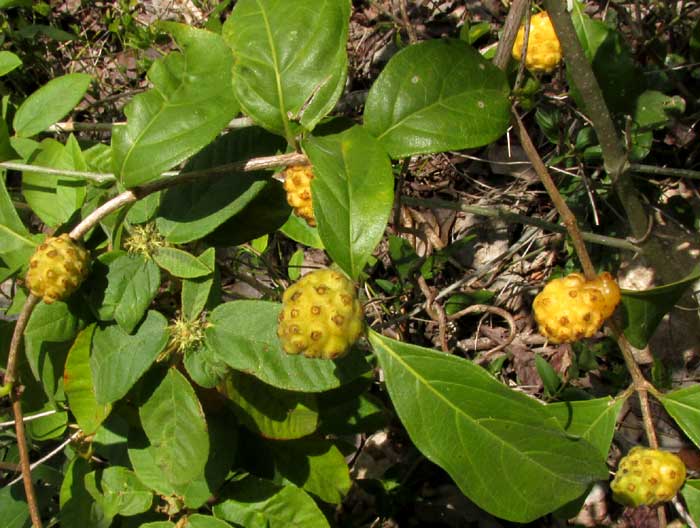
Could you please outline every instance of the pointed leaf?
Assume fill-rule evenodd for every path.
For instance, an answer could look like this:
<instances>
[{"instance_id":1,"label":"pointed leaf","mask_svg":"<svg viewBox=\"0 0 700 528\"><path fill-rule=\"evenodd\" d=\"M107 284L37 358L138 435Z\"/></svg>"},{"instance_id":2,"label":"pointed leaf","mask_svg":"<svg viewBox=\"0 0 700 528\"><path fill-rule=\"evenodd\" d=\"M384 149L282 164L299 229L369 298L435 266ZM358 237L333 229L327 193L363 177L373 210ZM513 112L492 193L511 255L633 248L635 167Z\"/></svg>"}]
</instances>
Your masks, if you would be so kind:
<instances>
[{"instance_id":1,"label":"pointed leaf","mask_svg":"<svg viewBox=\"0 0 700 528\"><path fill-rule=\"evenodd\" d=\"M238 111L231 83L232 54L218 34L175 23L162 23L172 35L183 52L172 52L162 60L155 62L147 75L155 88L137 96L126 106L127 125L114 126L112 141L115 174L126 187L133 187L147 182L191 156L212 141Z\"/></svg>"},{"instance_id":2,"label":"pointed leaf","mask_svg":"<svg viewBox=\"0 0 700 528\"><path fill-rule=\"evenodd\" d=\"M7 51L0 51L0 76L3 76L22 65L22 61L18 56L11 52Z\"/></svg>"},{"instance_id":3,"label":"pointed leaf","mask_svg":"<svg viewBox=\"0 0 700 528\"><path fill-rule=\"evenodd\" d=\"M33 93L19 106L14 118L13 125L16 135L23 137L31 137L43 131L69 113L82 99L92 80L91 76L81 73L73 73L53 79Z\"/></svg>"},{"instance_id":4,"label":"pointed leaf","mask_svg":"<svg viewBox=\"0 0 700 528\"><path fill-rule=\"evenodd\" d=\"M179 278L194 278L206 276L213 272L213 268L210 268L191 254L185 251L176 248L168 247L162 247L157 250L153 256L154 261L162 268L169 272L172 275Z\"/></svg>"},{"instance_id":5,"label":"pointed leaf","mask_svg":"<svg viewBox=\"0 0 700 528\"><path fill-rule=\"evenodd\" d=\"M383 369L389 393L401 420L415 444L425 456L446 470L465 494L478 505L494 515L516 522L529 522L581 496L593 481L607 478L607 468L602 457L593 446L584 440L568 436L549 416L545 407L521 393L511 391L493 378L483 369L462 358L391 340L371 331L369 338Z\"/></svg>"},{"instance_id":6,"label":"pointed leaf","mask_svg":"<svg viewBox=\"0 0 700 528\"><path fill-rule=\"evenodd\" d=\"M222 502L214 506L213 510L216 517L226 520L247 528L329 528L328 522L311 497L302 490L292 485L280 486L269 481L252 476L248 477L230 484L224 489L222 496Z\"/></svg>"},{"instance_id":7,"label":"pointed leaf","mask_svg":"<svg viewBox=\"0 0 700 528\"><path fill-rule=\"evenodd\" d=\"M289 9L287 0L238 0L232 14L224 24L222 35L234 52L234 88L239 102L246 113L262 126L291 140L293 136L290 118L297 120L307 129L311 129L332 109L341 93L345 83L347 63L346 49L350 3L346 0L295 0L293 9Z\"/></svg>"},{"instance_id":8,"label":"pointed leaf","mask_svg":"<svg viewBox=\"0 0 700 528\"><path fill-rule=\"evenodd\" d=\"M326 249L331 257L347 274L356 280L384 233L393 202L393 176L389 159L378 142L359 125L339 134L316 138L311 136L303 145L313 165L315 177L312 182L312 200L319 233Z\"/></svg>"},{"instance_id":9,"label":"pointed leaf","mask_svg":"<svg viewBox=\"0 0 700 528\"><path fill-rule=\"evenodd\" d=\"M81 429L85 435L93 434L111 411L111 404L97 404L90 366L90 351L95 325L93 324L82 331L77 337L68 354L63 377L64 381L64 389L70 405L70 410L75 417Z\"/></svg>"},{"instance_id":10,"label":"pointed leaf","mask_svg":"<svg viewBox=\"0 0 700 528\"><path fill-rule=\"evenodd\" d=\"M664 394L661 398L661 402L666 410L674 419L689 438L700 448L700 385L695 385Z\"/></svg>"},{"instance_id":11,"label":"pointed leaf","mask_svg":"<svg viewBox=\"0 0 700 528\"><path fill-rule=\"evenodd\" d=\"M688 479L681 491L689 512L692 519L700 519L700 479Z\"/></svg>"},{"instance_id":12,"label":"pointed leaf","mask_svg":"<svg viewBox=\"0 0 700 528\"><path fill-rule=\"evenodd\" d=\"M192 279L185 279L182 281L181 300L182 314L185 319L190 320L197 318L204 309L209 301L214 284L216 265L215 259L216 253L214 248L209 248L197 257L207 268L212 270L208 275Z\"/></svg>"},{"instance_id":13,"label":"pointed leaf","mask_svg":"<svg viewBox=\"0 0 700 528\"><path fill-rule=\"evenodd\" d=\"M159 312L149 311L146 318L133 336L126 334L117 324L95 329L90 362L97 402L101 404L113 403L124 396L152 364L158 355L164 348L168 341L167 320Z\"/></svg>"},{"instance_id":14,"label":"pointed leaf","mask_svg":"<svg viewBox=\"0 0 700 528\"><path fill-rule=\"evenodd\" d=\"M201 406L194 391L186 378L175 369L170 369L158 387L141 408L139 412L143 428L155 451L155 462L170 482L177 484L189 482L203 472L209 453L209 441L207 426Z\"/></svg>"},{"instance_id":15,"label":"pointed leaf","mask_svg":"<svg viewBox=\"0 0 700 528\"><path fill-rule=\"evenodd\" d=\"M510 123L509 85L504 73L484 58L466 42L446 39L435 39L412 45L393 56L371 88L365 105L364 122L368 131L375 135L394 159L424 153L431 153L477 147L490 143L504 134Z\"/></svg>"},{"instance_id":16,"label":"pointed leaf","mask_svg":"<svg viewBox=\"0 0 700 528\"><path fill-rule=\"evenodd\" d=\"M354 379L370 368L360 353L353 352L338 360L332 361L312 359L299 355L288 355L282 351L276 332L278 316L281 310L281 304L262 301L235 301L219 305L209 316L210 327L206 331L206 342L215 354L232 368L246 372L275 387L288 390L310 392L320 392L337 387Z\"/></svg>"},{"instance_id":17,"label":"pointed leaf","mask_svg":"<svg viewBox=\"0 0 700 528\"><path fill-rule=\"evenodd\" d=\"M107 517L112 518L119 514L123 516L132 516L147 511L151 506L153 499L153 492L143 485L134 472L126 468L118 466L112 466L99 471L88 474L85 478L88 489L93 497L99 504Z\"/></svg>"}]
</instances>

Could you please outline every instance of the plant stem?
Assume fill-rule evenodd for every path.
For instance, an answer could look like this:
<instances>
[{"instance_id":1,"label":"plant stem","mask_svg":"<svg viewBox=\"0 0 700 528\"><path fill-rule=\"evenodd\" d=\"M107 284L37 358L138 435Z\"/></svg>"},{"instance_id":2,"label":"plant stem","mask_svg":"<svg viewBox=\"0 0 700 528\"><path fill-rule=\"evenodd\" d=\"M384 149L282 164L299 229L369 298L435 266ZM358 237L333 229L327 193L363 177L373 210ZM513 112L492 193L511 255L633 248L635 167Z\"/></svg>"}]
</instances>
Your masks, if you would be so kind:
<instances>
[{"instance_id":1,"label":"plant stem","mask_svg":"<svg viewBox=\"0 0 700 528\"><path fill-rule=\"evenodd\" d=\"M49 167L38 166L14 162L6 161L0 163L0 168L21 171L55 175L60 176L66 176L79 178L94 181L97 183L104 183L116 181L114 174L108 173L98 173L94 172L57 169Z\"/></svg>"},{"instance_id":2,"label":"plant stem","mask_svg":"<svg viewBox=\"0 0 700 528\"><path fill-rule=\"evenodd\" d=\"M521 21L527 10L529 5L529 0L513 0L506 19L493 62L499 68L505 70L511 57L512 49Z\"/></svg>"},{"instance_id":3,"label":"plant stem","mask_svg":"<svg viewBox=\"0 0 700 528\"><path fill-rule=\"evenodd\" d=\"M509 223L515 223L534 226L548 231L560 233L567 233L567 227L558 224L508 211L496 206L488 207L483 207L464 204L460 202L453 202L437 199L426 199L407 196L401 196L401 202L407 205L430 207L467 212L475 215L499 219ZM582 232L582 237L585 241L609 247L636 252L640 251L639 247L626 240L586 232Z\"/></svg>"},{"instance_id":4,"label":"plant stem","mask_svg":"<svg viewBox=\"0 0 700 528\"><path fill-rule=\"evenodd\" d=\"M700 179L700 171L667 167L660 167L652 165L640 164L631 164L630 169L635 172L640 173L665 176L670 176L682 178Z\"/></svg>"}]
</instances>

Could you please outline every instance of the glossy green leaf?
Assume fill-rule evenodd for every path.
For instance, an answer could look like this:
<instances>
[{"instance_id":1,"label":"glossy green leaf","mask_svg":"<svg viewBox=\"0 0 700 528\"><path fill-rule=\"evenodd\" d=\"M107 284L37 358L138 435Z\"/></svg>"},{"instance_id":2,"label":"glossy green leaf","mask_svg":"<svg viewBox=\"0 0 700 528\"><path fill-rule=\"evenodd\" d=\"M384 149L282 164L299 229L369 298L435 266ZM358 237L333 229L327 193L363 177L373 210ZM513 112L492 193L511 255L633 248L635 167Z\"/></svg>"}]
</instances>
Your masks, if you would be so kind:
<instances>
[{"instance_id":1,"label":"glossy green leaf","mask_svg":"<svg viewBox=\"0 0 700 528\"><path fill-rule=\"evenodd\" d=\"M132 516L147 511L151 506L153 499L153 492L141 483L135 473L126 468L118 466L112 466L90 473L85 476L86 487L90 493L100 506L107 518L112 518L117 515Z\"/></svg>"},{"instance_id":2,"label":"glossy green leaf","mask_svg":"<svg viewBox=\"0 0 700 528\"><path fill-rule=\"evenodd\" d=\"M213 270L208 275L197 278L189 279L182 280L181 300L182 314L186 320L193 320L199 316L206 306L209 301L212 291L214 285L216 264L215 260L216 252L214 248L209 248L197 257L207 268Z\"/></svg>"},{"instance_id":3,"label":"glossy green leaf","mask_svg":"<svg viewBox=\"0 0 700 528\"><path fill-rule=\"evenodd\" d=\"M66 471L60 490L60 509L59 518L62 525L69 526L99 528L108 528L111 523L110 519L106 519L101 508L96 505L94 499L87 490L85 486L85 476L91 471L90 462L77 455L70 463Z\"/></svg>"},{"instance_id":4,"label":"glossy green leaf","mask_svg":"<svg viewBox=\"0 0 700 528\"><path fill-rule=\"evenodd\" d=\"M581 437L597 448L602 458L607 457L620 410L625 402L624 398L613 399L609 397L599 399L554 403L547 405L547 409L551 415L555 417L564 430L568 433Z\"/></svg>"},{"instance_id":5,"label":"glossy green leaf","mask_svg":"<svg viewBox=\"0 0 700 528\"><path fill-rule=\"evenodd\" d=\"M22 180L22 193L35 214L45 223L53 227L67 222L82 206L86 196L86 181L75 178L25 171ZM80 170L86 170L85 162L76 140L72 135L65 146L52 139L46 139L41 144L41 149L37 156L33 158L32 163L39 166L46 166L57 169Z\"/></svg>"},{"instance_id":6,"label":"glossy green leaf","mask_svg":"<svg viewBox=\"0 0 700 528\"><path fill-rule=\"evenodd\" d=\"M691 518L696 519L700 519L700 479L688 479L681 491L682 494L688 509Z\"/></svg>"},{"instance_id":7,"label":"glossy green leaf","mask_svg":"<svg viewBox=\"0 0 700 528\"><path fill-rule=\"evenodd\" d=\"M155 452L155 462L170 482L176 484L187 483L202 473L208 458L209 450L209 440L206 421L200 404L192 387L184 376L175 369L169 369L167 374L158 387L141 407L139 412L143 428Z\"/></svg>"},{"instance_id":8,"label":"glossy green leaf","mask_svg":"<svg viewBox=\"0 0 700 528\"><path fill-rule=\"evenodd\" d=\"M368 131L375 135L394 159L424 153L431 153L477 147L489 144L504 134L510 123L509 85L505 73L486 60L472 47L460 40L434 39L409 46L392 57L371 88L365 105L364 122Z\"/></svg>"},{"instance_id":9,"label":"glossy green leaf","mask_svg":"<svg viewBox=\"0 0 700 528\"><path fill-rule=\"evenodd\" d=\"M266 384L254 377L240 372L233 372L227 377L224 385L226 394L234 405L234 410L240 422L250 430L266 438L285 440L297 439L309 435L315 431L318 425L318 413L316 409L316 402L314 394L294 392L276 388Z\"/></svg>"},{"instance_id":10,"label":"glossy green leaf","mask_svg":"<svg viewBox=\"0 0 700 528\"><path fill-rule=\"evenodd\" d=\"M63 375L64 383L64 389L70 405L70 410L75 417L81 430L87 435L93 434L111 411L111 404L97 404L89 361L92 338L95 328L94 323L79 333L68 354Z\"/></svg>"},{"instance_id":11,"label":"glossy green leaf","mask_svg":"<svg viewBox=\"0 0 700 528\"><path fill-rule=\"evenodd\" d=\"M3 76L12 71L18 67L22 65L22 60L18 56L11 52L7 51L0 51L0 76Z\"/></svg>"},{"instance_id":12,"label":"glossy green leaf","mask_svg":"<svg viewBox=\"0 0 700 528\"><path fill-rule=\"evenodd\" d=\"M310 439L282 442L276 441L267 442L274 455L275 467L278 473L286 479L327 503L339 504L350 489L351 483L348 466L344 456L338 448L329 440Z\"/></svg>"},{"instance_id":13,"label":"glossy green leaf","mask_svg":"<svg viewBox=\"0 0 700 528\"><path fill-rule=\"evenodd\" d=\"M18 108L13 121L13 127L17 135L23 137L31 137L43 131L67 115L82 99L92 80L91 76L81 73L73 73L53 79L30 95Z\"/></svg>"},{"instance_id":14,"label":"glossy green leaf","mask_svg":"<svg viewBox=\"0 0 700 528\"><path fill-rule=\"evenodd\" d=\"M283 234L295 241L307 246L319 249L324 249L323 243L319 235L317 228L309 226L306 221L296 215L291 214L286 222L280 229Z\"/></svg>"},{"instance_id":15,"label":"glossy green leaf","mask_svg":"<svg viewBox=\"0 0 700 528\"><path fill-rule=\"evenodd\" d=\"M312 181L312 200L320 237L331 258L353 279L357 279L366 263L383 235L393 202L393 176L390 161L382 147L364 128L357 126L338 134L322 137L310 137L304 143L304 148L314 167L315 177Z\"/></svg>"},{"instance_id":16,"label":"glossy green leaf","mask_svg":"<svg viewBox=\"0 0 700 528\"><path fill-rule=\"evenodd\" d=\"M312 129L334 106L344 87L347 65L346 47L351 3L346 0L295 0L292 10L286 0L239 0L223 28L222 34L234 53L234 90L243 110L260 125L293 141L294 132L290 119L298 121L307 129Z\"/></svg>"},{"instance_id":17,"label":"glossy green leaf","mask_svg":"<svg viewBox=\"0 0 700 528\"><path fill-rule=\"evenodd\" d=\"M485 370L462 358L389 339L371 331L369 338L382 367L390 396L400 418L412 440L426 457L447 471L467 497L493 515L516 522L529 522L581 496L595 480L607 479L607 468L600 453L587 441L566 434L550 416L545 407L523 394L510 390L489 375Z\"/></svg>"},{"instance_id":18,"label":"glossy green leaf","mask_svg":"<svg viewBox=\"0 0 700 528\"><path fill-rule=\"evenodd\" d=\"M176 248L168 247L161 247L153 254L153 258L156 263L175 277L182 278L193 278L202 277L211 274L214 270L193 255L185 251Z\"/></svg>"},{"instance_id":19,"label":"glossy green leaf","mask_svg":"<svg viewBox=\"0 0 700 528\"><path fill-rule=\"evenodd\" d=\"M283 389L308 392L321 392L337 387L354 379L370 368L360 353L353 352L338 360L331 361L306 358L302 355L288 355L282 351L276 332L277 319L281 309L281 304L263 301L233 301L219 306L211 314L209 318L210 327L206 331L206 342L215 354L232 368L251 374L267 384Z\"/></svg>"},{"instance_id":20,"label":"glossy green leaf","mask_svg":"<svg viewBox=\"0 0 700 528\"><path fill-rule=\"evenodd\" d=\"M213 510L216 517L226 520L247 528L329 528L328 522L311 497L301 489L291 485L279 486L270 481L251 476L233 482L224 489L221 497L222 501L214 506Z\"/></svg>"},{"instance_id":21,"label":"glossy green leaf","mask_svg":"<svg viewBox=\"0 0 700 528\"><path fill-rule=\"evenodd\" d=\"M0 176L0 276L5 268L8 275L27 264L42 236L32 236L26 228L20 219L5 186L5 177L3 172Z\"/></svg>"},{"instance_id":22,"label":"glossy green leaf","mask_svg":"<svg viewBox=\"0 0 700 528\"><path fill-rule=\"evenodd\" d=\"M90 282L93 287L89 289L91 299L96 306L98 317L103 321L116 320L120 327L127 333L131 333L141 320L157 293L161 280L159 268L153 261L143 256L122 254L118 256L108 254L106 267L96 262Z\"/></svg>"},{"instance_id":23,"label":"glossy green leaf","mask_svg":"<svg viewBox=\"0 0 700 528\"><path fill-rule=\"evenodd\" d=\"M213 517L200 514L195 514L188 517L186 522L183 528L231 528L231 525L226 522Z\"/></svg>"},{"instance_id":24,"label":"glossy green leaf","mask_svg":"<svg viewBox=\"0 0 700 528\"><path fill-rule=\"evenodd\" d=\"M122 183L127 187L143 184L156 178L163 172L175 166L209 144L238 112L231 82L232 54L218 34L171 22L160 24L173 35L182 52L173 52L152 65L147 75L154 88L137 96L124 108L128 124L114 127L112 139L115 172Z\"/></svg>"},{"instance_id":25,"label":"glossy green leaf","mask_svg":"<svg viewBox=\"0 0 700 528\"><path fill-rule=\"evenodd\" d=\"M123 397L150 366L168 342L167 320L159 312L149 311L146 318L133 336L127 334L117 325L112 325L102 328L97 328L94 332L90 362L97 403L102 404L112 403Z\"/></svg>"},{"instance_id":26,"label":"glossy green leaf","mask_svg":"<svg viewBox=\"0 0 700 528\"><path fill-rule=\"evenodd\" d=\"M642 291L622 290L622 303L626 315L624 329L624 334L632 345L638 348L642 348L646 345L664 316L670 311L690 285L700 278L700 267L694 270L686 277L674 283Z\"/></svg>"},{"instance_id":27,"label":"glossy green leaf","mask_svg":"<svg viewBox=\"0 0 700 528\"><path fill-rule=\"evenodd\" d=\"M170 243L180 244L201 238L214 230L248 205L265 186L271 173L264 171L244 172L233 167L224 172L220 167L257 157L269 155L284 148L284 140L258 127L250 127L233 131L218 138L195 156L186 165L182 172L202 171L218 167L216 174L208 178L200 178L190 184L176 186L166 191L162 200L157 221L158 229Z\"/></svg>"},{"instance_id":28,"label":"glossy green leaf","mask_svg":"<svg viewBox=\"0 0 700 528\"><path fill-rule=\"evenodd\" d=\"M700 448L700 385L695 385L664 394L661 398L661 402L666 410L673 418L688 437Z\"/></svg>"}]
</instances>

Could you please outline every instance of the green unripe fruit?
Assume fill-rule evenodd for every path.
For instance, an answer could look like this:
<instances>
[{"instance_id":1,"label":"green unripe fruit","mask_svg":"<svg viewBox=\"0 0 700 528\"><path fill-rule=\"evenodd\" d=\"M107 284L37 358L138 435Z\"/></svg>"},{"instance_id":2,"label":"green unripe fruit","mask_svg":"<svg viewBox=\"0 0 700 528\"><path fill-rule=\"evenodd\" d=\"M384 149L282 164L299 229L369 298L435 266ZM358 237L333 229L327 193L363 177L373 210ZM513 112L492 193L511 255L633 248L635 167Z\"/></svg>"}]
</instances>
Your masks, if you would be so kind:
<instances>
[{"instance_id":1,"label":"green unripe fruit","mask_svg":"<svg viewBox=\"0 0 700 528\"><path fill-rule=\"evenodd\" d=\"M283 296L283 308L280 314L277 332L283 349L288 354L302 354L311 358L336 359L346 354L354 342L358 340L364 329L363 313L353 283L341 273L326 269L309 273L287 289Z\"/></svg>"},{"instance_id":2,"label":"green unripe fruit","mask_svg":"<svg viewBox=\"0 0 700 528\"><path fill-rule=\"evenodd\" d=\"M686 477L686 469L682 460L677 456L671 453L649 448L633 447L627 455L621 459L616 475L611 484L614 501L629 506L653 505L671 500L682 486Z\"/></svg>"},{"instance_id":3,"label":"green unripe fruit","mask_svg":"<svg viewBox=\"0 0 700 528\"><path fill-rule=\"evenodd\" d=\"M41 244L31 258L26 279L26 283L32 294L43 299L46 304L64 300L77 290L89 273L89 252L67 234L63 234L58 237L50 237Z\"/></svg>"}]
</instances>

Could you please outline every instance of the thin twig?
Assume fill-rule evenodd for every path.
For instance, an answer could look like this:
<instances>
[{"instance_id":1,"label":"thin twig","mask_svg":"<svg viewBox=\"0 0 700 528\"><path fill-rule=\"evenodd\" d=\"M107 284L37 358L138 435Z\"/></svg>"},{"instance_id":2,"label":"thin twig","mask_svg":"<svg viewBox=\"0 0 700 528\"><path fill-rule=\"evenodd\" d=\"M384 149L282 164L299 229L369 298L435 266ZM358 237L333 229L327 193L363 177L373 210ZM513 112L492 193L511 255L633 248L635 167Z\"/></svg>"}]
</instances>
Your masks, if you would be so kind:
<instances>
[{"instance_id":1,"label":"thin twig","mask_svg":"<svg viewBox=\"0 0 700 528\"><path fill-rule=\"evenodd\" d=\"M494 65L501 69L505 69L511 57L512 49L521 21L527 10L529 5L529 0L514 0L511 4L507 17L504 24L502 35L499 41L495 56L493 60Z\"/></svg>"},{"instance_id":2,"label":"thin twig","mask_svg":"<svg viewBox=\"0 0 700 528\"><path fill-rule=\"evenodd\" d=\"M20 463L22 474L20 478L23 481L26 499L32 522L34 528L42 528L42 522L40 517L36 495L31 476L31 468L29 458L28 446L24 427L19 390L13 389L11 393L12 408L15 421L16 440L20 458Z\"/></svg>"},{"instance_id":3,"label":"thin twig","mask_svg":"<svg viewBox=\"0 0 700 528\"><path fill-rule=\"evenodd\" d=\"M54 409L45 411L23 417L24 423L52 415L57 413L58 411ZM0 422L0 428L14 426L15 423L13 419L12 421Z\"/></svg>"},{"instance_id":4,"label":"thin twig","mask_svg":"<svg viewBox=\"0 0 700 528\"><path fill-rule=\"evenodd\" d=\"M104 183L116 181L114 174L108 173L101 173L86 171L80 171L47 167L14 162L8 161L0 162L1 168L20 171L71 177L94 181L98 183Z\"/></svg>"},{"instance_id":5,"label":"thin twig","mask_svg":"<svg viewBox=\"0 0 700 528\"><path fill-rule=\"evenodd\" d=\"M76 438L82 434L82 431L77 431L51 451L41 458L30 465L30 470L33 470L37 467L49 460L53 457L58 454L71 442ZM7 485L11 486L20 480L16 479L11 482Z\"/></svg>"},{"instance_id":6,"label":"thin twig","mask_svg":"<svg viewBox=\"0 0 700 528\"><path fill-rule=\"evenodd\" d=\"M485 357L488 357L510 345L517 335L517 328L513 316L507 311L501 308L495 306L480 304L475 304L448 316L448 320L452 321L462 317L462 316L475 313L481 313L485 312L497 315L505 319L509 327L509 334L504 341L484 354Z\"/></svg>"}]
</instances>

